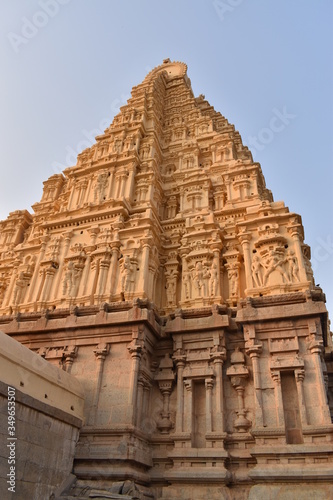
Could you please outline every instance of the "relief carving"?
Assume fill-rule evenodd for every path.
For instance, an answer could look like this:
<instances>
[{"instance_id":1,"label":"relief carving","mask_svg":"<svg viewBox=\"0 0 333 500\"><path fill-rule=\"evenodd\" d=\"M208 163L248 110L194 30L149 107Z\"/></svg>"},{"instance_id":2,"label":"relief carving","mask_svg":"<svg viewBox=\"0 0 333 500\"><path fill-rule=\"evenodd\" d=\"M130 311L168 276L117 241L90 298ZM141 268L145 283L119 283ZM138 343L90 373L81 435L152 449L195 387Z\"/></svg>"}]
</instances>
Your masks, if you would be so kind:
<instances>
[{"instance_id":1,"label":"relief carving","mask_svg":"<svg viewBox=\"0 0 333 500\"><path fill-rule=\"evenodd\" d=\"M132 263L130 258L127 254L123 261L121 271L121 291L122 293L127 292L131 292L133 289L134 284L135 280L135 271L136 267Z\"/></svg>"},{"instance_id":2,"label":"relief carving","mask_svg":"<svg viewBox=\"0 0 333 500\"><path fill-rule=\"evenodd\" d=\"M105 171L100 173L97 177L96 183L94 189L94 202L102 203L103 202L108 181L108 173L109 172Z\"/></svg>"}]
</instances>

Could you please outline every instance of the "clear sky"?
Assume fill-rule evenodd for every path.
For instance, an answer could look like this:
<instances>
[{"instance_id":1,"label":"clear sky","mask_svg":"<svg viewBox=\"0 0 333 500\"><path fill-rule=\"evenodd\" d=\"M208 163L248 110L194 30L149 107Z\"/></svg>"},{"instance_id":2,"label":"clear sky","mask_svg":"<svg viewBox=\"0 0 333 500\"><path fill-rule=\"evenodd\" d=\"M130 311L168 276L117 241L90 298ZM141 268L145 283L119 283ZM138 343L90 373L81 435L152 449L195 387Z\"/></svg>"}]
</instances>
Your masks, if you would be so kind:
<instances>
[{"instance_id":1,"label":"clear sky","mask_svg":"<svg viewBox=\"0 0 333 500\"><path fill-rule=\"evenodd\" d=\"M94 136L102 132L129 96L131 88L142 81L147 72L167 58L186 62L195 95L204 94L211 104L234 124L253 153L254 159L261 163L267 185L272 191L276 201L283 200L291 210L302 215L307 243L312 246L312 260L316 280L326 292L329 310L333 319L333 230L332 226L333 100L333 2L329 0L167 0L9 0L0 3L0 53L1 69L0 92L0 148L1 154L0 219L6 218L9 212L18 209L28 209L41 198L43 180L75 163L75 155L92 144Z\"/></svg>"}]
</instances>

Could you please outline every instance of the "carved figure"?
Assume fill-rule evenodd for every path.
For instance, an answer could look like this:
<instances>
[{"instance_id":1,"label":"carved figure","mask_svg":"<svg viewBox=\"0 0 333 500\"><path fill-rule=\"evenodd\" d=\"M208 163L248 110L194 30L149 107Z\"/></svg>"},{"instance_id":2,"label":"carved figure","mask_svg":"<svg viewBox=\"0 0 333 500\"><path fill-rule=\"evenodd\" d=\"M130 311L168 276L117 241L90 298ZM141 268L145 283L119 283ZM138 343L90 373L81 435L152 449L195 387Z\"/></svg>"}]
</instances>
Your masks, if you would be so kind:
<instances>
[{"instance_id":1,"label":"carved figure","mask_svg":"<svg viewBox=\"0 0 333 500\"><path fill-rule=\"evenodd\" d=\"M121 139L116 139L114 142L113 151L117 153L121 153L122 147L122 143Z\"/></svg>"},{"instance_id":2,"label":"carved figure","mask_svg":"<svg viewBox=\"0 0 333 500\"><path fill-rule=\"evenodd\" d=\"M131 262L129 256L125 256L125 258L123 264L121 282L121 290L122 292L126 292L130 291L131 287L131 285L134 281L134 267Z\"/></svg>"},{"instance_id":3,"label":"carved figure","mask_svg":"<svg viewBox=\"0 0 333 500\"><path fill-rule=\"evenodd\" d=\"M73 262L69 262L64 276L63 287L63 295L67 294L70 295L72 288L73 284L74 272L74 266Z\"/></svg>"},{"instance_id":4,"label":"carved figure","mask_svg":"<svg viewBox=\"0 0 333 500\"><path fill-rule=\"evenodd\" d=\"M58 257L60 248L60 237L54 237L56 238L52 238L52 239L50 242L48 254L49 255L51 260L56 261Z\"/></svg>"},{"instance_id":5,"label":"carved figure","mask_svg":"<svg viewBox=\"0 0 333 500\"><path fill-rule=\"evenodd\" d=\"M288 278L290 282L296 281L300 281L299 276L299 269L296 256L295 255L294 251L290 250L287 255L287 259L286 260L288 267Z\"/></svg>"},{"instance_id":6,"label":"carved figure","mask_svg":"<svg viewBox=\"0 0 333 500\"><path fill-rule=\"evenodd\" d=\"M215 296L217 293L218 277L218 273L217 264L214 262L213 262L210 273L210 294L211 296Z\"/></svg>"},{"instance_id":7,"label":"carved figure","mask_svg":"<svg viewBox=\"0 0 333 500\"><path fill-rule=\"evenodd\" d=\"M186 300L191 298L191 275L190 271L187 270L183 270L182 279L184 287L184 291L185 297Z\"/></svg>"},{"instance_id":8,"label":"carved figure","mask_svg":"<svg viewBox=\"0 0 333 500\"><path fill-rule=\"evenodd\" d=\"M1 304L4 298L5 293L7 288L7 284L5 280L3 279L1 279L0 282L0 304Z\"/></svg>"},{"instance_id":9,"label":"carved figure","mask_svg":"<svg viewBox=\"0 0 333 500\"><path fill-rule=\"evenodd\" d=\"M264 274L263 280L263 284L266 285L268 281L270 274L274 272L275 270L279 272L282 277L283 282L288 282L288 277L285 272L283 268L283 265L284 261L274 250L270 250L268 255L265 260L265 264L266 270Z\"/></svg>"},{"instance_id":10,"label":"carved figure","mask_svg":"<svg viewBox=\"0 0 333 500\"><path fill-rule=\"evenodd\" d=\"M167 300L169 306L173 305L175 303L176 299L176 286L175 279L173 278L167 280L166 286Z\"/></svg>"},{"instance_id":11,"label":"carved figure","mask_svg":"<svg viewBox=\"0 0 333 500\"><path fill-rule=\"evenodd\" d=\"M198 291L199 297L204 296L205 292L204 287L204 270L201 262L200 261L196 263L195 268L193 271L193 278L194 284L196 288Z\"/></svg>"},{"instance_id":12,"label":"carved figure","mask_svg":"<svg viewBox=\"0 0 333 500\"><path fill-rule=\"evenodd\" d=\"M236 269L231 269L229 272L230 292L230 296L233 297L237 297L238 295L238 285L239 277L238 270Z\"/></svg>"},{"instance_id":13,"label":"carved figure","mask_svg":"<svg viewBox=\"0 0 333 500\"><path fill-rule=\"evenodd\" d=\"M23 272L21 272L15 283L14 293L13 300L14 304L16 305L22 302L23 296L23 292L25 288L27 283Z\"/></svg>"},{"instance_id":14,"label":"carved figure","mask_svg":"<svg viewBox=\"0 0 333 500\"><path fill-rule=\"evenodd\" d=\"M252 273L252 277L254 282L255 287L261 287L263 284L262 269L262 265L258 256L256 253L253 257L251 268Z\"/></svg>"},{"instance_id":15,"label":"carved figure","mask_svg":"<svg viewBox=\"0 0 333 500\"><path fill-rule=\"evenodd\" d=\"M98 175L94 190L94 200L96 203L97 199L100 204L103 200L107 183L108 176L108 172L103 172Z\"/></svg>"}]
</instances>

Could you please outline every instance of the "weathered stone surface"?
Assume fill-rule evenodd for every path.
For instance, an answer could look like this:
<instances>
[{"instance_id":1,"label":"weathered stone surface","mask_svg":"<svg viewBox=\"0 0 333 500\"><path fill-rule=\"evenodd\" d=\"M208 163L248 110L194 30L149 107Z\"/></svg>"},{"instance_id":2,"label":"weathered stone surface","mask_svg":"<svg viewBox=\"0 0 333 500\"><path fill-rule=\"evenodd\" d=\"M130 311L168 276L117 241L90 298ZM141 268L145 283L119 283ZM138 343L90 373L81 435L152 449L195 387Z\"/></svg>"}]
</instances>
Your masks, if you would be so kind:
<instances>
[{"instance_id":1,"label":"weathered stone surface","mask_svg":"<svg viewBox=\"0 0 333 500\"><path fill-rule=\"evenodd\" d=\"M0 480L1 498L5 499L18 498L47 499L55 489L71 472L75 449L83 419L83 393L78 381L58 368L51 365L5 334L0 331L0 426L1 444ZM11 465L15 470L14 491L7 490L12 485L7 483ZM7 444L15 442L14 454L10 455ZM8 415L14 418L14 431L8 425ZM70 406L77 407L72 412ZM47 402L43 395L48 394ZM14 394L14 399L8 399Z\"/></svg>"},{"instance_id":2,"label":"weathered stone surface","mask_svg":"<svg viewBox=\"0 0 333 500\"><path fill-rule=\"evenodd\" d=\"M315 285L300 215L290 212L283 202L275 202L260 169L234 127L201 96L194 98L185 64L166 60L133 89L129 100L95 144L78 155L77 164L45 181L42 199L33 206L34 214L23 211L12 212L0 225L0 329L37 353L41 362L58 366L80 381L85 393L84 423L75 452L74 471L78 479L75 489L79 498L92 489L133 496L133 490L123 491L125 480L138 485L143 498L183 499L253 498L257 495L287 495L302 482L318 482L318 497L329 489L333 458L333 429L327 395L332 406L332 343L323 292ZM66 467L66 457L72 454L73 434L66 437L61 467ZM54 409L65 412L71 404L66 398ZM55 441L59 430L51 424L50 441ZM35 429L49 424L35 417ZM35 430L23 429L37 441ZM34 394L41 403L45 393ZM274 483L270 492L267 480Z\"/></svg>"}]
</instances>

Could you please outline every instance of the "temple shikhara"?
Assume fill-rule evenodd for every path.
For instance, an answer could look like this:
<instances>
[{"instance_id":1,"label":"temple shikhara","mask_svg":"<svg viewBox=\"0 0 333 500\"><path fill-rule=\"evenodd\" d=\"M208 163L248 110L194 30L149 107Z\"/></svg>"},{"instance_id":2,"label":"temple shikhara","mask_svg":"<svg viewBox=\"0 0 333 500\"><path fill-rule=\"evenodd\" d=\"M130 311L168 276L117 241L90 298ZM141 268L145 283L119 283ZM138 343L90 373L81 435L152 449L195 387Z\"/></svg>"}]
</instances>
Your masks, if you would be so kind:
<instances>
[{"instance_id":1,"label":"temple shikhara","mask_svg":"<svg viewBox=\"0 0 333 500\"><path fill-rule=\"evenodd\" d=\"M65 454L55 459L56 468L44 482L42 474L36 482L57 486L71 474L72 481L53 498L121 498L193 500L284 498L333 498L333 429L330 410L333 366L332 345L324 293L315 283L300 215L290 212L282 201L274 201L260 168L232 124L209 104L203 95L194 98L185 63L166 60L133 89L131 97L94 145L78 155L77 164L45 180L42 199L33 205L33 213L18 209L0 224L0 330L30 350L35 370L50 365L58 372L67 372L64 387L77 380L84 394L81 418L73 401L60 408L62 398L42 388L31 374L27 384L19 369L16 390L22 395L21 408L30 404L24 391L35 389L31 397L39 399L37 411L56 422L75 428L76 437L66 449L71 462L64 466ZM47 439L49 430L41 429L41 439Z\"/></svg>"}]
</instances>

